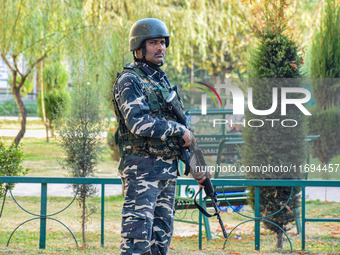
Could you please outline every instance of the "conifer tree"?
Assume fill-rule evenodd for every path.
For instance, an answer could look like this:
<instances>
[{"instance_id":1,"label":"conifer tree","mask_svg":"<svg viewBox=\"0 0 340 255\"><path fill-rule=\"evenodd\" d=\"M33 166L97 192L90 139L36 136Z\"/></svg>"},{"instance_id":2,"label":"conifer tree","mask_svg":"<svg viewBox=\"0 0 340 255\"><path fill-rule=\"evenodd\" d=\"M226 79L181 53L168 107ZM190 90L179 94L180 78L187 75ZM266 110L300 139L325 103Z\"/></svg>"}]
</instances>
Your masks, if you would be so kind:
<instances>
[{"instance_id":1,"label":"conifer tree","mask_svg":"<svg viewBox=\"0 0 340 255\"><path fill-rule=\"evenodd\" d=\"M252 98L252 104L256 110L265 110L270 109L273 103L273 88L277 88L277 108L271 115L256 115L247 109L245 116L246 121L257 119L256 126L263 121L264 125L260 127L245 127L243 134L244 146L242 153L243 164L247 166L268 166L277 167L303 164L305 159L305 131L304 116L296 106L292 105L287 105L287 113L284 117L281 112L281 89L289 87L299 87L299 79L300 75L299 68L302 61L298 54L298 49L293 40L284 34L287 20L285 18L286 1L267 1L263 1L263 6L256 9L257 13L260 17L256 23L252 25L254 34L256 38L256 42L250 51L248 71L250 79L250 86L253 90L253 95L248 95L248 104ZM291 192L291 187L260 187L260 212L261 216L270 215L281 209L288 199ZM294 221L299 202L298 189L294 188L290 202L282 211L266 219L275 223L284 230L288 228L287 224ZM250 172L246 174L248 179L293 179L300 178L300 174L294 171L286 172L280 170L274 172L261 173ZM264 226L277 234L277 248L283 248L283 232L273 224L264 221ZM254 209L254 188L250 189L249 202ZM290 123L283 121L290 118L296 121ZM289 95L290 99L295 95Z\"/></svg>"},{"instance_id":2,"label":"conifer tree","mask_svg":"<svg viewBox=\"0 0 340 255\"><path fill-rule=\"evenodd\" d=\"M320 160L324 166L330 162L333 157L340 154L340 131L339 127L340 123L340 37L340 6L333 0L329 0L325 2L323 10L320 24L313 37L310 55L310 77L313 79L311 83L314 97L317 105L312 109L312 116L309 121L310 131L311 134L320 135L320 137L313 142L312 151L312 155ZM323 167L322 176L328 178L327 172L327 167Z\"/></svg>"},{"instance_id":3,"label":"conifer tree","mask_svg":"<svg viewBox=\"0 0 340 255\"><path fill-rule=\"evenodd\" d=\"M60 146L64 149L66 156L61 163L64 169L68 170L72 177L94 177L96 165L99 163L99 157L103 147L103 141L102 137L103 127L103 116L101 113L101 99L96 95L100 95L98 91L98 85L95 86L81 77L73 88L71 95L71 99L70 111L66 115L64 124L57 124L57 130L61 139ZM74 184L74 191L78 190L78 200L81 211L82 238L84 245L86 242L85 230L86 228L86 223L90 215L96 211L95 207L88 204L87 200L91 196L95 194L96 190L94 185L90 184L81 184L78 189Z\"/></svg>"}]
</instances>

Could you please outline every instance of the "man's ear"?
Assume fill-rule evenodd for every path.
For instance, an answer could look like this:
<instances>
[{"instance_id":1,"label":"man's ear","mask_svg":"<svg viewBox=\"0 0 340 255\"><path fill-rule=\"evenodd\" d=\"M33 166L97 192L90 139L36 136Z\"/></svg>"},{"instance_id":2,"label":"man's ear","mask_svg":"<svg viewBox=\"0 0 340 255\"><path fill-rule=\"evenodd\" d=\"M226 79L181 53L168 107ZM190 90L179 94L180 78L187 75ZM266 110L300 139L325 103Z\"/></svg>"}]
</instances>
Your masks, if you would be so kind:
<instances>
[{"instance_id":1,"label":"man's ear","mask_svg":"<svg viewBox=\"0 0 340 255\"><path fill-rule=\"evenodd\" d=\"M142 48L140 48L136 50L136 56L139 60L140 59L143 57L142 54Z\"/></svg>"}]
</instances>

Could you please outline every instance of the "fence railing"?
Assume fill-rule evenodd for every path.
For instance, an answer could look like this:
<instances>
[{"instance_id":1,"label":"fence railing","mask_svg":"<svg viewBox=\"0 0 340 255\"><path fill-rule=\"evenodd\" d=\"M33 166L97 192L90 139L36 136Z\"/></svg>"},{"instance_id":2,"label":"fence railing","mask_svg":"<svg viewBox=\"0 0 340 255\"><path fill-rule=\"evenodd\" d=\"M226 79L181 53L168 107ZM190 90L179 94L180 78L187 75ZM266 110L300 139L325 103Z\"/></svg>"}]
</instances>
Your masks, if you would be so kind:
<instances>
[{"instance_id":1,"label":"fence railing","mask_svg":"<svg viewBox=\"0 0 340 255\"><path fill-rule=\"evenodd\" d=\"M12 237L17 229L24 224L33 220L40 220L40 231L39 248L43 250L46 246L46 223L47 219L56 221L63 225L72 234L77 245L77 241L71 230L63 223L52 216L66 210L71 205L74 200L67 206L60 211L50 215L47 214L47 190L48 184L101 184L101 245L104 246L104 223L105 217L104 213L105 205L105 185L120 185L121 181L120 178L83 178L41 177L20 177L0 176L0 183L36 183L41 184L41 195L40 214L34 214L21 207L19 203L16 204L28 213L34 216L33 218L24 222L14 229L8 240L7 245L8 245ZM305 187L340 187L340 180L260 180L238 179L213 179L212 181L214 185L221 186L225 185L232 186L255 186L255 216L253 217L246 216L247 220L237 225L231 232L243 223L254 221L255 227L255 250L260 250L260 222L270 222L266 219L268 216L260 217L260 187L265 186L269 186L302 187L302 198L301 223L302 227L301 232L301 238L302 244L301 249L305 251L305 243L306 235L305 228L306 222L340 222L340 218L306 218L305 202ZM192 179L179 178L176 183L179 185L197 185L196 181ZM202 215L200 212L199 217L199 248L202 249ZM293 248L288 236L284 231L284 233L290 243L291 249ZM289 203L289 198L283 206ZM14 196L12 196L15 202L16 202ZM202 195L200 199L202 203Z\"/></svg>"}]
</instances>

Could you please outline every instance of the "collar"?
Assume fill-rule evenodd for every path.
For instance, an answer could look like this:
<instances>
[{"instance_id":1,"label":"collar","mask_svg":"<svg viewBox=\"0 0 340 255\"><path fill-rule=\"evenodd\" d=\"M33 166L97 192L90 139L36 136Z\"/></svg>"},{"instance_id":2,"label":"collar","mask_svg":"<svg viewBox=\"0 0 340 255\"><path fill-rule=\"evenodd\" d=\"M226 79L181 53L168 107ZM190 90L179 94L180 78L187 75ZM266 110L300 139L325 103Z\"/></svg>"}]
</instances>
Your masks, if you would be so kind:
<instances>
[{"instance_id":1,"label":"collar","mask_svg":"<svg viewBox=\"0 0 340 255\"><path fill-rule=\"evenodd\" d=\"M144 73L158 81L163 80L165 76L165 72L159 67L155 69L156 68L151 67L151 66L144 62L135 62L136 66L141 69Z\"/></svg>"}]
</instances>

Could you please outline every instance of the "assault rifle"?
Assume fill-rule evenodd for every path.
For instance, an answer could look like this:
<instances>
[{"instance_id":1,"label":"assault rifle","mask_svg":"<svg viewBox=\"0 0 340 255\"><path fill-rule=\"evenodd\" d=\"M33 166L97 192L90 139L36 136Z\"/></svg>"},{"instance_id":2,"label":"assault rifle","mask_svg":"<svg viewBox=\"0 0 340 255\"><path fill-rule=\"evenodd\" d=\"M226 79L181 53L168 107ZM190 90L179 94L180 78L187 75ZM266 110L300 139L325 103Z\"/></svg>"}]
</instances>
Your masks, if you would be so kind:
<instances>
[{"instance_id":1,"label":"assault rifle","mask_svg":"<svg viewBox=\"0 0 340 255\"><path fill-rule=\"evenodd\" d=\"M191 145L187 148L181 147L182 157L183 155L185 166L185 175L188 175L190 171L193 175L197 170L196 166L199 166L198 169L207 169L206 167L207 165L202 152L198 146L195 138L193 135ZM209 177L208 173L206 173L206 179L202 184L204 187L205 194L210 197L215 210L215 214L210 214L203 209L196 201L196 197L202 190L201 186L199 190L195 195L194 202L197 207L205 216L210 217L217 216L220 225L224 236L227 240L228 236L226 231L222 220L220 216L220 212L218 208L219 202L218 202L216 193ZM179 123L183 124L187 128L189 129L187 119L185 115L182 110L181 104L178 98L177 93L174 89L169 95L166 101L173 112L176 116ZM179 142L180 147L185 144L184 140L180 137Z\"/></svg>"}]
</instances>

